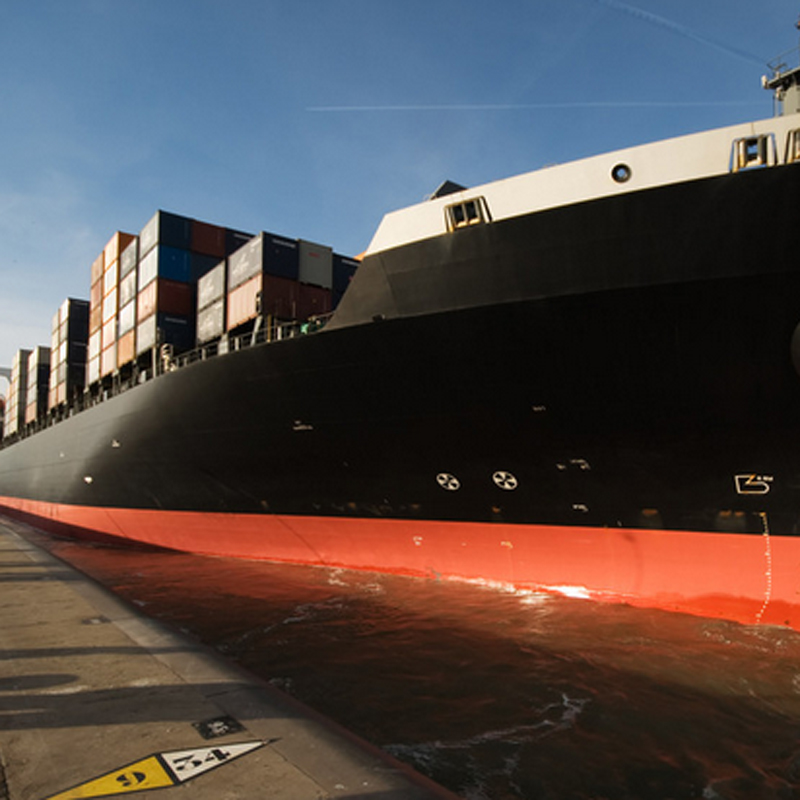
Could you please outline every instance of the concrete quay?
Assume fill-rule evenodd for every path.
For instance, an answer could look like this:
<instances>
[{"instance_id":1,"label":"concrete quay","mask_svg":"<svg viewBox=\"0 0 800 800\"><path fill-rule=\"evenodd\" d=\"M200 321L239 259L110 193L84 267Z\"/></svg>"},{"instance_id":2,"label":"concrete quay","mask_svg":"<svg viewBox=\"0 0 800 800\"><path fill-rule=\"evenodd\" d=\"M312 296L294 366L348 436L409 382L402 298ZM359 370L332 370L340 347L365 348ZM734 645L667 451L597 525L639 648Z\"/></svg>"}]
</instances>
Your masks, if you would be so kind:
<instances>
[{"instance_id":1,"label":"concrete quay","mask_svg":"<svg viewBox=\"0 0 800 800\"><path fill-rule=\"evenodd\" d=\"M36 545L40 532L0 515L0 800L65 800L158 791L157 798L314 800L345 797L349 800L458 800L455 796L349 732L195 642L143 616L89 578Z\"/></svg>"}]
</instances>

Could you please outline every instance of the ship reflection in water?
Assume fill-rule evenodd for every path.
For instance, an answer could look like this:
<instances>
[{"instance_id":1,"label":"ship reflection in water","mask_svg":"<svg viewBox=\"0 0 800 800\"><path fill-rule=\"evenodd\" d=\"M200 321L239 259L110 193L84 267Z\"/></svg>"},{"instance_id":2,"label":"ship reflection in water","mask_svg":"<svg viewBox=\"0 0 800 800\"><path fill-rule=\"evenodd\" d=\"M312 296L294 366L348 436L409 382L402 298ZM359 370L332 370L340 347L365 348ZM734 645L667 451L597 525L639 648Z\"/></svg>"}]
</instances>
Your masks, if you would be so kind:
<instances>
[{"instance_id":1,"label":"ship reflection in water","mask_svg":"<svg viewBox=\"0 0 800 800\"><path fill-rule=\"evenodd\" d=\"M614 798L620 800L703 798L734 800L800 797L800 634L779 628L753 627L567 598L503 592L487 588L313 568L101 548L56 541L49 548L153 616L194 635L236 661L470 800Z\"/></svg>"}]
</instances>

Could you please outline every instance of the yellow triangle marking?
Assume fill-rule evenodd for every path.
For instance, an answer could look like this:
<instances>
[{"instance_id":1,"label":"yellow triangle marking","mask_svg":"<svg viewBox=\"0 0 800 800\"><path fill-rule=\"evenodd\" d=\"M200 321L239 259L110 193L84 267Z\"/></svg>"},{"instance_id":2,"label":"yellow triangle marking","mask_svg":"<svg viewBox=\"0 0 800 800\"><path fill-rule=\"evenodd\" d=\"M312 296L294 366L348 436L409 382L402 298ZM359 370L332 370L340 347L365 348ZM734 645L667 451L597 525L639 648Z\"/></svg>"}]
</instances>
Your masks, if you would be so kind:
<instances>
[{"instance_id":1,"label":"yellow triangle marking","mask_svg":"<svg viewBox=\"0 0 800 800\"><path fill-rule=\"evenodd\" d=\"M174 786L176 781L166 770L157 756L151 756L144 759L99 777L73 788L49 797L44 800L75 800L81 798L93 798Z\"/></svg>"}]
</instances>

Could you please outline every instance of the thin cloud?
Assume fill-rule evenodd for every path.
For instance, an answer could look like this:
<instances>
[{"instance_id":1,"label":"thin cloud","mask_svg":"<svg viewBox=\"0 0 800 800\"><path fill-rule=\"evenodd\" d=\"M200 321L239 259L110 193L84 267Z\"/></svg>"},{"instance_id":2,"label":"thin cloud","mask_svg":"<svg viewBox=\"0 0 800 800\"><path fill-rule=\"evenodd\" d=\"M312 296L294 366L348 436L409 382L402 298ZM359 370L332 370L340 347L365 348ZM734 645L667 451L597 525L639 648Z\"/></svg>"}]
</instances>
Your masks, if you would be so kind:
<instances>
[{"instance_id":1,"label":"thin cloud","mask_svg":"<svg viewBox=\"0 0 800 800\"><path fill-rule=\"evenodd\" d=\"M766 63L764 59L739 48L720 42L696 32L686 26L653 13L617 0L594 0L595 3L626 14L648 23L665 29L677 35L690 40L763 67Z\"/></svg>"}]
</instances>

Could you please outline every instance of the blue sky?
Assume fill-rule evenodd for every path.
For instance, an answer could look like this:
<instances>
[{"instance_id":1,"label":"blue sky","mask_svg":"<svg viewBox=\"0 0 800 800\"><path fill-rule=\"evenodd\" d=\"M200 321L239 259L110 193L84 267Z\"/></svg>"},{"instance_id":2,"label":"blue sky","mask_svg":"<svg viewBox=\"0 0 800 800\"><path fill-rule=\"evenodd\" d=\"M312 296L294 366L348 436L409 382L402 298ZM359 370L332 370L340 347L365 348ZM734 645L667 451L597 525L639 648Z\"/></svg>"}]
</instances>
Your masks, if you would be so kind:
<instances>
[{"instance_id":1,"label":"blue sky","mask_svg":"<svg viewBox=\"0 0 800 800\"><path fill-rule=\"evenodd\" d=\"M265 230L324 243L347 255L364 250L384 212L421 200L446 178L472 185L615 148L772 114L771 98L759 82L769 59L798 45L796 0L499 0L492 4L469 0L4 0L0 15L0 365L9 365L16 349L49 343L50 318L66 296L89 297L89 265L116 229L137 233L158 208L253 232Z\"/></svg>"}]
</instances>

